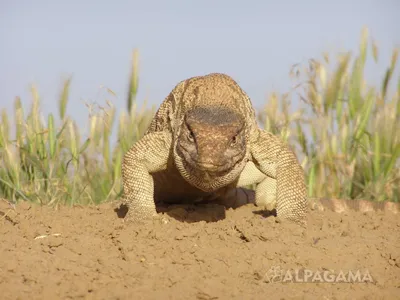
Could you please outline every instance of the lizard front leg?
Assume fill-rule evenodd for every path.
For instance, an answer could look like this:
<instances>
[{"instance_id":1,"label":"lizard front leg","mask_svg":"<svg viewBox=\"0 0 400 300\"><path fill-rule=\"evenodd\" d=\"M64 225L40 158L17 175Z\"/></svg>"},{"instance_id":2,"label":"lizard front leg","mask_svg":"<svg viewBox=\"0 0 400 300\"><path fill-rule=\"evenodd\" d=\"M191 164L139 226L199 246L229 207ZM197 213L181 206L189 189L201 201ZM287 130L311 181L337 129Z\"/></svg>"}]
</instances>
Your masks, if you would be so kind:
<instances>
[{"instance_id":1,"label":"lizard front leg","mask_svg":"<svg viewBox=\"0 0 400 300\"><path fill-rule=\"evenodd\" d=\"M170 133L166 132L154 132L147 134L134 144L124 156L122 167L122 173L124 193L123 203L128 207L128 212L124 220L131 221L135 222L149 219L157 215L156 207L154 199L154 181L151 173L162 171L166 169L170 152L172 138Z\"/></svg>"},{"instance_id":2,"label":"lizard front leg","mask_svg":"<svg viewBox=\"0 0 400 300\"><path fill-rule=\"evenodd\" d=\"M292 150L279 138L268 132L259 129L256 137L252 139L250 149L252 161L247 164L240 177L238 183L241 187L245 184L257 183L256 192L256 204L265 206L269 210L275 207L278 219L288 219L300 223L304 223L307 207L307 195L304 174L304 172Z\"/></svg>"},{"instance_id":3,"label":"lizard front leg","mask_svg":"<svg viewBox=\"0 0 400 300\"><path fill-rule=\"evenodd\" d=\"M249 161L246 165L241 174L238 181L237 186L242 187L252 186L250 185L256 184L255 199L255 205L266 208L268 210L273 210L276 206L276 181L275 177L270 177L268 176L257 168L253 161ZM270 170L270 172L265 172L269 174L274 170Z\"/></svg>"}]
</instances>

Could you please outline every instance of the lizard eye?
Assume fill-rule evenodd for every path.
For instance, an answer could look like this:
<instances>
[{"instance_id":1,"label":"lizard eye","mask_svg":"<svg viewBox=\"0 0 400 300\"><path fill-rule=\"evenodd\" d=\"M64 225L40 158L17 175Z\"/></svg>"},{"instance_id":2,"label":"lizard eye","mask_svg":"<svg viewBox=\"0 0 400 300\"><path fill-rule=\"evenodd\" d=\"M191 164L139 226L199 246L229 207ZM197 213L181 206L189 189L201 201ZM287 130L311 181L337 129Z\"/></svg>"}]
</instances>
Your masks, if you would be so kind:
<instances>
[{"instance_id":1,"label":"lizard eye","mask_svg":"<svg viewBox=\"0 0 400 300\"><path fill-rule=\"evenodd\" d=\"M187 137L190 142L194 142L194 135L192 131L189 131L188 135L187 136Z\"/></svg>"},{"instance_id":2,"label":"lizard eye","mask_svg":"<svg viewBox=\"0 0 400 300\"><path fill-rule=\"evenodd\" d=\"M234 135L231 141L231 146L237 145L236 144L238 140L238 138L236 134L235 137Z\"/></svg>"}]
</instances>

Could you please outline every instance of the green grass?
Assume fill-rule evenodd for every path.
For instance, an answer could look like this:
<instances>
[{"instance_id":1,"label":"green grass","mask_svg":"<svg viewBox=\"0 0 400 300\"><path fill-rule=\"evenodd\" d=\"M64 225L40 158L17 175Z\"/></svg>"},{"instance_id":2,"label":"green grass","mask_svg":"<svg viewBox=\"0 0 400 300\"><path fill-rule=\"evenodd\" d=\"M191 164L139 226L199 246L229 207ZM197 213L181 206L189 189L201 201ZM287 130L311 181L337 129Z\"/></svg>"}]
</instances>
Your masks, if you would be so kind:
<instances>
[{"instance_id":1,"label":"green grass","mask_svg":"<svg viewBox=\"0 0 400 300\"><path fill-rule=\"evenodd\" d=\"M341 54L334 60L326 53L320 61L313 59L305 66L296 66L288 73L295 81L296 88L285 95L272 93L263 110L257 111L260 124L267 130L271 131L288 141L295 151L306 172L309 195L313 197L331 197L353 199L361 198L376 201L400 201L400 79L393 77L398 57L398 49L393 50L392 60L380 86L371 86L365 81L364 74L365 63L371 51L374 60L378 61L378 48L374 43L370 44L366 28L362 33L359 53L353 57L350 53ZM143 134L155 112L155 107L147 108L145 102L139 109L136 97L138 88L137 51L133 55L129 91L127 98L127 110L116 116L116 111L111 103L95 112L89 111L89 130L87 134L80 131L76 123L67 113L71 80L65 80L58 100L59 111L57 116L50 114L46 117L40 112L40 98L36 87L32 86L32 104L29 112L25 112L19 98L15 99L13 123L4 109L1 114L0 133L0 196L15 201L22 199L47 204L78 204L98 203L118 198L121 194L121 163L123 155ZM302 101L298 110L293 111L290 101L291 97L299 97ZM116 121L118 141L113 146L110 139ZM397 87L392 96L389 92L389 85L393 82Z\"/></svg>"}]
</instances>

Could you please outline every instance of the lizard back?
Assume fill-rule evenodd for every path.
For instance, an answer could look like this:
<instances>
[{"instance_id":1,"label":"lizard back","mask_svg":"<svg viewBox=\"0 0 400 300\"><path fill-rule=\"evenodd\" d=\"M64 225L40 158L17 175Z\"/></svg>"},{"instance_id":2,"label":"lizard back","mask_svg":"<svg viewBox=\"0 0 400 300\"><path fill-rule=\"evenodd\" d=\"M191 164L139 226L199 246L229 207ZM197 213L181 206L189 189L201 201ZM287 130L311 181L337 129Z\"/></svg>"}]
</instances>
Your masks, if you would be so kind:
<instances>
[{"instance_id":1,"label":"lizard back","mask_svg":"<svg viewBox=\"0 0 400 300\"><path fill-rule=\"evenodd\" d=\"M166 130L175 133L186 113L192 109L199 107L205 107L209 109L216 109L229 110L237 114L242 116L247 123L247 127L252 128L255 124L255 113L249 98L236 82L230 76L219 73L213 73L206 75L193 77L179 82L172 91L165 99L160 106L153 119L146 133Z\"/></svg>"}]
</instances>

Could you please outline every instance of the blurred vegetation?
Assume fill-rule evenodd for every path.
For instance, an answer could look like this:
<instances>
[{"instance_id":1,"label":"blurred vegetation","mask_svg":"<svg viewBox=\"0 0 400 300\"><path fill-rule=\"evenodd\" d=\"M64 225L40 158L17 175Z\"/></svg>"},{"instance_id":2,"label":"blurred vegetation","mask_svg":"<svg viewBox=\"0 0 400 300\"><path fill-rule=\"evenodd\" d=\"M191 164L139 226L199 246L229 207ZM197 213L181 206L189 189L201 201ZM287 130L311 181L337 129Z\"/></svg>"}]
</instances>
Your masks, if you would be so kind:
<instances>
[{"instance_id":1,"label":"blurred vegetation","mask_svg":"<svg viewBox=\"0 0 400 300\"><path fill-rule=\"evenodd\" d=\"M378 59L378 46L369 42L368 31L363 29L358 55L353 57L350 53L339 54L335 60L328 54L324 54L321 60L310 60L306 66L295 65L289 74L295 82L295 88L287 94L272 93L262 110L257 111L259 121L262 127L283 137L295 149L299 159L306 172L309 195L313 197L330 197L352 199L362 198L377 201L400 201L400 79L393 77L398 57L398 49L393 50L392 59L380 86L369 86L364 77L366 60L370 51L376 63ZM73 119L67 115L67 110L71 80L65 80L58 100L59 108L58 117L50 113L46 118L41 114L39 93L33 85L31 89L32 101L30 110L25 112L19 98L15 98L13 122L5 110L1 112L0 135L0 196L15 201L22 199L47 204L80 204L97 203L118 198L121 194L121 165L123 154L142 136L155 112L155 107L147 108L145 102L139 110L136 97L138 88L138 53L134 50L127 99L127 110L116 116L116 110L110 101L96 112L89 106L88 133L82 132ZM294 111L290 100L295 97L301 99L299 107ZM397 88L392 96L389 92L389 85L393 81ZM112 131L116 127L117 143L111 143Z\"/></svg>"}]
</instances>

